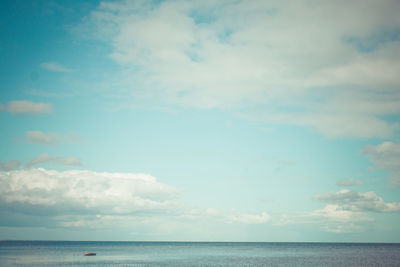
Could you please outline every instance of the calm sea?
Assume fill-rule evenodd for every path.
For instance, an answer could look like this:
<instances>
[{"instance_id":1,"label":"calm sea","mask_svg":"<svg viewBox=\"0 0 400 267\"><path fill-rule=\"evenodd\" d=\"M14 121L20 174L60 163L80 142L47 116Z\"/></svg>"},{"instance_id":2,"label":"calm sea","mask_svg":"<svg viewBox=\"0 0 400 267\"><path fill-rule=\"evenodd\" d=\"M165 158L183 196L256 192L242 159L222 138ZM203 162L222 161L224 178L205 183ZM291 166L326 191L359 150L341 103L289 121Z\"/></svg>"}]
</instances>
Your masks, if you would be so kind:
<instances>
[{"instance_id":1,"label":"calm sea","mask_svg":"<svg viewBox=\"0 0 400 267\"><path fill-rule=\"evenodd\" d=\"M265 243L203 242L78 242L56 241L0 241L0 266L400 266L400 244L375 244L353 243ZM83 256L84 251L96 252L97 256Z\"/></svg>"}]
</instances>

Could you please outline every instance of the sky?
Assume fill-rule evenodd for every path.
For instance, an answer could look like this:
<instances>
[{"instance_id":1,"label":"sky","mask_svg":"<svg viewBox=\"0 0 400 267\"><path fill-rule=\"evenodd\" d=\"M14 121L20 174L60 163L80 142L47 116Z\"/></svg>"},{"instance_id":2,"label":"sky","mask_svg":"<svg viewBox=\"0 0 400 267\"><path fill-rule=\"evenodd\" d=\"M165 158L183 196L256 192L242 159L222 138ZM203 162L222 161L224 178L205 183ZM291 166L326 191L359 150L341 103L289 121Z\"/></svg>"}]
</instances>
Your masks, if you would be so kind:
<instances>
[{"instance_id":1,"label":"sky","mask_svg":"<svg viewBox=\"0 0 400 267\"><path fill-rule=\"evenodd\" d=\"M400 0L330 1L243 1L239 0L197 1L172 0L158 1L33 1L1 1L0 9L0 240L219 241L304 242L400 242L400 15Z\"/></svg>"}]
</instances>

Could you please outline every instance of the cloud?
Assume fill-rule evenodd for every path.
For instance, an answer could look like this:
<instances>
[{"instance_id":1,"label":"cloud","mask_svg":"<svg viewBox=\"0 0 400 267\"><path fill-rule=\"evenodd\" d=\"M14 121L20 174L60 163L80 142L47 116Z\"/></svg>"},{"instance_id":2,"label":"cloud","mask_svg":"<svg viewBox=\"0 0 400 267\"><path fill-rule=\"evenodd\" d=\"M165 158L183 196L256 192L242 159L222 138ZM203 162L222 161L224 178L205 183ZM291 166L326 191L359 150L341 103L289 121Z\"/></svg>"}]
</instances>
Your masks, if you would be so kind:
<instances>
[{"instance_id":1,"label":"cloud","mask_svg":"<svg viewBox=\"0 0 400 267\"><path fill-rule=\"evenodd\" d=\"M40 103L42 102L37 103L29 101L24 100L20 100L18 101L12 101L7 104L6 110L11 113L15 115L18 114L31 114L29 115L47 114L52 113L53 108L52 104L46 103Z\"/></svg>"},{"instance_id":2,"label":"cloud","mask_svg":"<svg viewBox=\"0 0 400 267\"><path fill-rule=\"evenodd\" d=\"M354 179L343 179L341 180L340 180L336 183L337 185L342 187L349 186L353 186L365 184L362 181Z\"/></svg>"},{"instance_id":3,"label":"cloud","mask_svg":"<svg viewBox=\"0 0 400 267\"><path fill-rule=\"evenodd\" d=\"M396 186L400 186L400 145L392 142L384 142L381 144L376 146L370 145L367 146L363 149L362 154L367 157L373 164L373 168L381 170L385 170L389 172L389 178L392 184Z\"/></svg>"},{"instance_id":4,"label":"cloud","mask_svg":"<svg viewBox=\"0 0 400 267\"><path fill-rule=\"evenodd\" d=\"M65 98L74 96L77 93L73 92L56 92L48 91L37 89L30 89L25 92L28 94L34 96L44 97L51 98Z\"/></svg>"},{"instance_id":5,"label":"cloud","mask_svg":"<svg viewBox=\"0 0 400 267\"><path fill-rule=\"evenodd\" d=\"M331 192L316 195L314 198L331 205L337 205L338 209L346 211L365 212L400 212L400 202L385 203L382 198L378 196L375 192L369 192L361 193L351 190L345 189L335 193Z\"/></svg>"},{"instance_id":6,"label":"cloud","mask_svg":"<svg viewBox=\"0 0 400 267\"><path fill-rule=\"evenodd\" d=\"M55 156L51 156L47 154L40 154L35 158L29 161L26 165L27 168L31 168L35 166L40 164L53 163L66 166L81 166L83 165L80 159L76 157L67 157Z\"/></svg>"},{"instance_id":7,"label":"cloud","mask_svg":"<svg viewBox=\"0 0 400 267\"><path fill-rule=\"evenodd\" d=\"M19 210L24 213L39 212L40 208L62 214L84 214L88 213L95 214L132 214L140 211L163 210L169 206L169 202L179 194L179 190L159 182L153 176L145 174L96 172L84 170L76 170L59 172L54 170L36 169L13 171L6 173L0 173L0 199L3 204Z\"/></svg>"},{"instance_id":8,"label":"cloud","mask_svg":"<svg viewBox=\"0 0 400 267\"><path fill-rule=\"evenodd\" d=\"M329 204L330 205L326 205L323 209L317 210L314 211L310 213L311 216L322 217L328 218L333 221L342 222L349 222L368 221L373 220L372 218L368 217L365 213L352 211L350 210L343 210L339 205L335 205Z\"/></svg>"},{"instance_id":9,"label":"cloud","mask_svg":"<svg viewBox=\"0 0 400 267\"><path fill-rule=\"evenodd\" d=\"M363 232L368 224L376 220L365 212L357 211L344 210L338 205L327 204L324 208L308 212L299 212L288 214L282 214L273 217L272 224L276 226L291 225L309 225L313 227L317 227L321 230L325 232L338 233L336 234L346 233Z\"/></svg>"},{"instance_id":10,"label":"cloud","mask_svg":"<svg viewBox=\"0 0 400 267\"><path fill-rule=\"evenodd\" d=\"M367 223L376 220L368 215L370 213L389 213L400 212L400 202L395 202L387 203L374 192L359 192L345 189L335 193L332 192L319 194L314 197L314 198L328 204L323 209L313 211L307 214L306 217L318 220L320 225L321 229L328 232L341 233L359 232L364 230L365 223Z\"/></svg>"},{"instance_id":11,"label":"cloud","mask_svg":"<svg viewBox=\"0 0 400 267\"><path fill-rule=\"evenodd\" d=\"M60 138L58 134L54 133L44 133L40 131L29 131L25 133L25 138L28 142L32 144L47 145L52 145L59 141Z\"/></svg>"},{"instance_id":12,"label":"cloud","mask_svg":"<svg viewBox=\"0 0 400 267\"><path fill-rule=\"evenodd\" d=\"M269 221L271 217L268 213L264 212L263 211L260 215L256 214L253 214L239 213L231 215L231 221L245 224L261 224L265 223Z\"/></svg>"},{"instance_id":13,"label":"cloud","mask_svg":"<svg viewBox=\"0 0 400 267\"><path fill-rule=\"evenodd\" d=\"M159 182L153 175L138 173L114 173L83 170L56 171L39 168L37 169L28 169L5 172L0 172L0 216L6 216L7 220L2 221L1 225L17 227L28 226L39 227L97 229L116 230L124 232L140 231L142 237L148 239L155 234L159 238L171 233L181 239L196 236L207 240L207 236L215 238L219 233L214 231L211 227L233 228L268 223L271 216L265 212L255 213L227 212L211 208L196 208L186 205L181 198L183 191L175 187Z\"/></svg>"},{"instance_id":14,"label":"cloud","mask_svg":"<svg viewBox=\"0 0 400 267\"><path fill-rule=\"evenodd\" d=\"M4 162L0 161L0 169L4 171L9 171L14 170L20 167L21 163L17 160L9 160L9 161L2 163Z\"/></svg>"},{"instance_id":15,"label":"cloud","mask_svg":"<svg viewBox=\"0 0 400 267\"><path fill-rule=\"evenodd\" d=\"M306 216L316 221L323 231L337 233L343 233L362 232L364 229L364 223L374 221L374 218L369 217L368 215L363 212L359 212L344 210L338 205L327 205L322 209L313 211Z\"/></svg>"},{"instance_id":16,"label":"cloud","mask_svg":"<svg viewBox=\"0 0 400 267\"><path fill-rule=\"evenodd\" d=\"M45 62L40 64L40 66L44 69L57 72L73 72L74 70L67 68L55 62Z\"/></svg>"},{"instance_id":17,"label":"cloud","mask_svg":"<svg viewBox=\"0 0 400 267\"><path fill-rule=\"evenodd\" d=\"M78 135L73 133L63 134L52 132L47 132L47 133L39 131L29 131L25 133L23 141L33 144L50 146L60 142L77 143L78 143L82 142L79 136ZM18 138L16 138L16 140L21 140Z\"/></svg>"},{"instance_id":18,"label":"cloud","mask_svg":"<svg viewBox=\"0 0 400 267\"><path fill-rule=\"evenodd\" d=\"M327 204L324 208L307 212L300 212L289 214L282 214L273 217L272 224L279 226L289 224L298 224L311 225L319 227L322 231L336 233L347 233L362 232L376 220L370 213L391 213L400 212L400 202L395 202L387 203L374 192L366 192L362 193L345 189L335 193L331 192L327 193L317 194L314 198Z\"/></svg>"},{"instance_id":19,"label":"cloud","mask_svg":"<svg viewBox=\"0 0 400 267\"><path fill-rule=\"evenodd\" d=\"M324 208L308 212L300 212L289 214L282 214L273 217L272 224L278 226L290 224L297 224L314 225L318 227L323 231L335 233L347 233L362 232L376 219L370 216L373 213L391 213L400 212L400 202L395 202L387 203L374 192L366 192L362 193L345 189L335 193L331 192L327 193L317 194L314 198L327 204Z\"/></svg>"},{"instance_id":20,"label":"cloud","mask_svg":"<svg viewBox=\"0 0 400 267\"><path fill-rule=\"evenodd\" d=\"M389 0L384 2L368 1L349 1L344 4L298 1L281 2L259 1L209 1L205 2L165 1L160 3L144 1L103 2L84 21L89 33L109 44L113 50L109 56L124 69L112 85L116 93L125 94L130 90L133 97L127 101L132 105L174 105L198 108L214 108L239 110L245 114L267 122L293 124L314 128L328 137L359 137L364 138L392 136L399 128L399 124L386 119L387 115L400 115L399 75L400 65L400 43L392 29L400 29L400 20L397 13L399 2ZM337 13L342 18L338 22ZM369 47L368 52L362 47ZM317 19L318 27L314 26Z\"/></svg>"}]
</instances>

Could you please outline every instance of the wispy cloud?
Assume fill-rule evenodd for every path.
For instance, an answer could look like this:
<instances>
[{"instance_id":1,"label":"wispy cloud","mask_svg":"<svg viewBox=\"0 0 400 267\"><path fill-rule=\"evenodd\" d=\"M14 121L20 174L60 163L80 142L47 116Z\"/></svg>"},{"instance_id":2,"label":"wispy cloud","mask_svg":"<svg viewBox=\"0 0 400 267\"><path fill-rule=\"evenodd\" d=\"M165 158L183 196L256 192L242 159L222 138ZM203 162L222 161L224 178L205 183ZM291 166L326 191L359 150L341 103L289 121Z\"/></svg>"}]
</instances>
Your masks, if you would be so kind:
<instances>
[{"instance_id":1,"label":"wispy cloud","mask_svg":"<svg viewBox=\"0 0 400 267\"><path fill-rule=\"evenodd\" d=\"M149 100L148 103L167 104L199 108L239 109L248 116L268 122L293 124L312 127L331 138L346 137L371 138L392 136L399 128L398 123L385 119L385 115L400 115L400 95L397 89L400 83L400 44L396 38L389 38L378 32L400 27L400 20L396 11L399 7L399 1L387 1L381 2L367 1L368 9L361 9L359 1L351 1L344 4L315 2L312 6L303 1L286 2L252 1L214 1L208 2L166 1L159 3L143 1L127 2L103 2L87 21L95 35L112 46L111 58L125 69L113 87L124 92L130 88L133 96L130 102ZM360 43L370 39L374 36L374 46L367 52L360 48ZM337 21L337 14L341 14L341 19ZM319 27L315 27L315 21L319 21Z\"/></svg>"},{"instance_id":2,"label":"wispy cloud","mask_svg":"<svg viewBox=\"0 0 400 267\"><path fill-rule=\"evenodd\" d=\"M341 180L340 180L336 183L337 185L342 187L349 186L353 186L365 184L362 181L354 179L343 179Z\"/></svg>"},{"instance_id":3,"label":"wispy cloud","mask_svg":"<svg viewBox=\"0 0 400 267\"><path fill-rule=\"evenodd\" d=\"M373 164L373 169L385 170L389 172L389 179L392 184L396 186L400 186L400 144L395 143L391 142L383 142L382 144L374 146L375 145L369 145L364 148L362 152L364 156L368 157Z\"/></svg>"},{"instance_id":4,"label":"wispy cloud","mask_svg":"<svg viewBox=\"0 0 400 267\"><path fill-rule=\"evenodd\" d=\"M26 165L27 168L31 168L37 165L42 164L52 163L60 165L69 166L81 166L83 165L80 159L76 157L51 156L47 154L40 154L35 158L29 161Z\"/></svg>"},{"instance_id":5,"label":"wispy cloud","mask_svg":"<svg viewBox=\"0 0 400 267\"><path fill-rule=\"evenodd\" d=\"M62 98L71 97L75 95L75 93L69 92L52 92L43 90L35 89L30 89L25 92L28 94L34 96L46 97L51 98Z\"/></svg>"},{"instance_id":6,"label":"wispy cloud","mask_svg":"<svg viewBox=\"0 0 400 267\"><path fill-rule=\"evenodd\" d=\"M365 230L365 223L371 222L375 220L374 218L367 215L366 213L357 211L344 210L338 205L334 205L328 204L323 209L312 211L305 216L315 221L311 222L319 225L323 231L341 234L342 233L348 233L361 232Z\"/></svg>"},{"instance_id":7,"label":"wispy cloud","mask_svg":"<svg viewBox=\"0 0 400 267\"><path fill-rule=\"evenodd\" d=\"M400 212L400 203L398 202L387 203L380 197L374 192L368 192L362 193L351 190L345 189L335 193L331 192L316 195L315 198L321 201L332 205L336 205L342 210L348 211L365 212Z\"/></svg>"},{"instance_id":8,"label":"wispy cloud","mask_svg":"<svg viewBox=\"0 0 400 267\"><path fill-rule=\"evenodd\" d=\"M60 142L77 143L82 143L81 139L77 134L73 133L67 133L45 132L39 131L35 130L37 131L29 131L25 132L24 137L25 138L15 138L15 140L25 142L32 144L49 146L54 145Z\"/></svg>"},{"instance_id":9,"label":"wispy cloud","mask_svg":"<svg viewBox=\"0 0 400 267\"><path fill-rule=\"evenodd\" d=\"M52 145L59 141L60 138L58 134L56 133L44 133L40 131L29 131L25 133L25 137L26 141L33 144L46 145Z\"/></svg>"},{"instance_id":10,"label":"wispy cloud","mask_svg":"<svg viewBox=\"0 0 400 267\"><path fill-rule=\"evenodd\" d=\"M271 216L267 213L265 212L260 213L262 214L255 214L239 213L231 215L230 218L232 222L235 222L247 224L261 224L266 223L270 220Z\"/></svg>"},{"instance_id":11,"label":"wispy cloud","mask_svg":"<svg viewBox=\"0 0 400 267\"><path fill-rule=\"evenodd\" d=\"M400 212L400 202L393 202L387 203L379 196L374 192L359 192L347 189L336 192L321 193L314 196L315 199L327 204L324 208L315 210L309 212L301 211L294 213L283 213L272 217L271 224L279 226L290 224L293 225L313 225L317 226L323 231L340 234L347 233L362 232L367 229L375 219L372 215L378 213L396 213Z\"/></svg>"},{"instance_id":12,"label":"wispy cloud","mask_svg":"<svg viewBox=\"0 0 400 267\"><path fill-rule=\"evenodd\" d=\"M36 115L41 114L47 114L52 113L53 109L53 108L52 104L39 102L40 103L31 102L33 101L22 100L18 100L16 101L12 101L7 104L6 109L9 112L15 115L20 114Z\"/></svg>"},{"instance_id":13,"label":"wispy cloud","mask_svg":"<svg viewBox=\"0 0 400 267\"><path fill-rule=\"evenodd\" d=\"M343 210L339 205L327 204L324 208L307 212L301 211L294 213L283 213L278 216L274 216L273 219L272 224L277 226L290 225L309 225L318 228L323 231L340 234L347 233L361 232L365 231L365 227L372 222L376 220L364 212L359 211Z\"/></svg>"},{"instance_id":14,"label":"wispy cloud","mask_svg":"<svg viewBox=\"0 0 400 267\"><path fill-rule=\"evenodd\" d=\"M0 161L0 169L4 171L11 171L16 169L20 167L21 165L20 161L16 160L9 160L9 161L2 163L4 162Z\"/></svg>"},{"instance_id":15,"label":"wispy cloud","mask_svg":"<svg viewBox=\"0 0 400 267\"><path fill-rule=\"evenodd\" d=\"M44 62L39 65L44 69L51 71L58 72L72 72L75 70L67 68L63 66L56 62Z\"/></svg>"}]
</instances>

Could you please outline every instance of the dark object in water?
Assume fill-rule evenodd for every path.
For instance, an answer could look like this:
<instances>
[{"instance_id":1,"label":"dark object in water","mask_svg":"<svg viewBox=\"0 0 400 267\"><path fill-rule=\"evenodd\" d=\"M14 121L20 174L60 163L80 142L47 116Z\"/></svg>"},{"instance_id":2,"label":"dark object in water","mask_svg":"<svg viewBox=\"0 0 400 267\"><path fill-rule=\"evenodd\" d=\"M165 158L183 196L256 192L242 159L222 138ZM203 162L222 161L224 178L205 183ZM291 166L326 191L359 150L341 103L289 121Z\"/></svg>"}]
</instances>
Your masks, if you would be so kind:
<instances>
[{"instance_id":1,"label":"dark object in water","mask_svg":"<svg viewBox=\"0 0 400 267\"><path fill-rule=\"evenodd\" d=\"M84 256L95 256L96 254L97 253L91 252L84 252Z\"/></svg>"}]
</instances>

